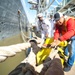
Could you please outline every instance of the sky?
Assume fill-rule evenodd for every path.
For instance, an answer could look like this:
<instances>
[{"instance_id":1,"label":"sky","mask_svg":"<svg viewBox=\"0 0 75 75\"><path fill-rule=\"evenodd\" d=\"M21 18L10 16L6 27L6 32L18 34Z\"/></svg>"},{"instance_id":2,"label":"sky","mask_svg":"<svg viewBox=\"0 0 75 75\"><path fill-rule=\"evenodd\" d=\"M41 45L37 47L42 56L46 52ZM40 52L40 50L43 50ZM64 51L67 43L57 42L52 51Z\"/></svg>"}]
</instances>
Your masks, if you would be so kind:
<instances>
[{"instance_id":1,"label":"sky","mask_svg":"<svg viewBox=\"0 0 75 75\"><path fill-rule=\"evenodd\" d=\"M31 23L35 22L36 14L37 14L36 10L32 10L30 9L31 5L31 4L28 3L28 0L21 0L22 4L27 16L30 23ZM55 1L61 2L63 0L58 0L54 1L55 2L51 5L56 5L57 7L58 3ZM54 7L51 7L46 11L50 12L50 10L54 9L52 8Z\"/></svg>"}]
</instances>

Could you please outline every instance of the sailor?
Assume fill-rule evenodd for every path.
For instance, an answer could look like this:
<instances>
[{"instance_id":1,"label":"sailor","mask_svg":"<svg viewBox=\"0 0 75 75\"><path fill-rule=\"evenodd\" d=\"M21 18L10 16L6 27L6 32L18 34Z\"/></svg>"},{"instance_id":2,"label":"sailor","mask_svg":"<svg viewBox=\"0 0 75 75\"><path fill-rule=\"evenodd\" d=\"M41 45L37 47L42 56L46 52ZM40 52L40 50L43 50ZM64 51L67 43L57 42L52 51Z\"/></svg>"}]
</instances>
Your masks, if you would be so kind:
<instances>
[{"instance_id":1,"label":"sailor","mask_svg":"<svg viewBox=\"0 0 75 75\"><path fill-rule=\"evenodd\" d=\"M54 19L56 22L55 26L54 39L54 43L53 41L52 46L57 46L60 42L61 41L68 40L66 41L71 40L72 41L71 44L72 50L70 50L71 53L68 59L67 64L64 68L64 71L68 71L71 70L72 67L74 63L75 55L75 19L71 17L63 15L62 13L58 12L54 14ZM69 50L68 45L65 50L65 54L68 55L69 52L67 51Z\"/></svg>"},{"instance_id":2,"label":"sailor","mask_svg":"<svg viewBox=\"0 0 75 75\"><path fill-rule=\"evenodd\" d=\"M44 19L42 13L40 13L36 16L38 17L37 28L37 32L40 32L41 34L41 38L44 39L47 37L51 37L51 33L50 35L49 33L51 29L51 25L48 19Z\"/></svg>"},{"instance_id":3,"label":"sailor","mask_svg":"<svg viewBox=\"0 0 75 75\"><path fill-rule=\"evenodd\" d=\"M54 35L54 21L53 16L54 15L50 14L50 19L49 20L51 24L51 31L50 32L52 38Z\"/></svg>"}]
</instances>

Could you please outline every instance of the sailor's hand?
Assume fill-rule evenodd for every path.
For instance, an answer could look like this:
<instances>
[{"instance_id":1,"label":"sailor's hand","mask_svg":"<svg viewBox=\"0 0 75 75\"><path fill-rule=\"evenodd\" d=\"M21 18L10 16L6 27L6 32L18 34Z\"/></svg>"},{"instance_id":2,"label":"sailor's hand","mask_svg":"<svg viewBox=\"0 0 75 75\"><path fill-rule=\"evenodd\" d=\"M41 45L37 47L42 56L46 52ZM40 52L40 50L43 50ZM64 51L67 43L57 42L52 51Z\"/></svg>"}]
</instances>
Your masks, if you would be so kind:
<instances>
[{"instance_id":1,"label":"sailor's hand","mask_svg":"<svg viewBox=\"0 0 75 75\"><path fill-rule=\"evenodd\" d=\"M48 36L48 33L45 35L47 39Z\"/></svg>"},{"instance_id":2,"label":"sailor's hand","mask_svg":"<svg viewBox=\"0 0 75 75\"><path fill-rule=\"evenodd\" d=\"M47 48L47 44L43 44L42 46L43 48Z\"/></svg>"},{"instance_id":3,"label":"sailor's hand","mask_svg":"<svg viewBox=\"0 0 75 75\"><path fill-rule=\"evenodd\" d=\"M52 47L57 46L61 43L60 42L59 40L53 40L55 41L51 43L51 45Z\"/></svg>"}]
</instances>

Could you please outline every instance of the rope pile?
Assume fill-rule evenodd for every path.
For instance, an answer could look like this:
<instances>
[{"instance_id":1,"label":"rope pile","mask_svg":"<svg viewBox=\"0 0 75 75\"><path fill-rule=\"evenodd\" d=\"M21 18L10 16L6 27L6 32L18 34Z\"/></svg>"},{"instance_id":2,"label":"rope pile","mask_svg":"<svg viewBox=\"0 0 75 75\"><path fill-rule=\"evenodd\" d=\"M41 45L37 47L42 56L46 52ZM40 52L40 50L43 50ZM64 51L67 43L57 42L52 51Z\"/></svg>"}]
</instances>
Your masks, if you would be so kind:
<instances>
[{"instance_id":1,"label":"rope pile","mask_svg":"<svg viewBox=\"0 0 75 75\"><path fill-rule=\"evenodd\" d=\"M17 53L23 51L21 50L25 50L30 47L31 47L31 45L29 41L25 43L22 43L8 46L1 46L0 49L0 62L5 61L3 60L7 59L7 57L15 56L16 54ZM37 38L39 39L33 39L35 40L37 41L39 47L41 47L43 43L42 40L43 39ZM34 40L32 39L30 39L30 40Z\"/></svg>"},{"instance_id":2,"label":"rope pile","mask_svg":"<svg viewBox=\"0 0 75 75\"><path fill-rule=\"evenodd\" d=\"M7 57L10 57L16 55L17 52L22 52L20 51L25 50L29 47L31 47L31 44L29 43L20 43L22 44L17 44L13 45L0 47L0 62L4 61Z\"/></svg>"}]
</instances>

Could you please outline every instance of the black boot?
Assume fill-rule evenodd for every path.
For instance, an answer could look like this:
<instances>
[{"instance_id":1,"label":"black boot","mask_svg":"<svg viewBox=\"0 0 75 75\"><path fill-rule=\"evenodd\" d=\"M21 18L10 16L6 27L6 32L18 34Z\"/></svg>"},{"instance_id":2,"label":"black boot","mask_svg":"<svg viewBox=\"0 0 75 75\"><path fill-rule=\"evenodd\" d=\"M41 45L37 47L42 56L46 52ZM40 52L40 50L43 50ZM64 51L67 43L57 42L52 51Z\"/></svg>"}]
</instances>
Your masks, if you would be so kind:
<instances>
[{"instance_id":1,"label":"black boot","mask_svg":"<svg viewBox=\"0 0 75 75\"><path fill-rule=\"evenodd\" d=\"M69 66L66 62L63 69L65 72L66 72L70 71L72 67L73 66Z\"/></svg>"}]
</instances>

